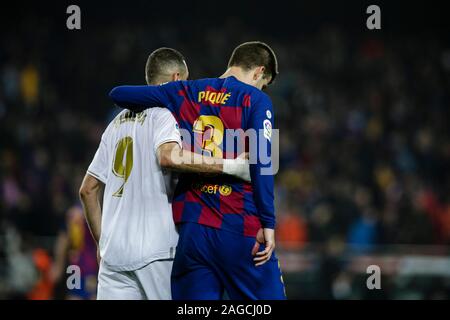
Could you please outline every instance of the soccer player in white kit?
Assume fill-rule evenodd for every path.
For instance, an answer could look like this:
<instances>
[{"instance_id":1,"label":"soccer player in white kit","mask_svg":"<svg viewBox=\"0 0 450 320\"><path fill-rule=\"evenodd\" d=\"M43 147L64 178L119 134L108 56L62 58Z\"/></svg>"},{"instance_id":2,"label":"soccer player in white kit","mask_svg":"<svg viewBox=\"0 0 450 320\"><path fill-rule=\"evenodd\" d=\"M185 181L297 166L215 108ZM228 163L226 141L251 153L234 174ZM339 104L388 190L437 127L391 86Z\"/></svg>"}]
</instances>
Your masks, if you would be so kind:
<instances>
[{"instance_id":1,"label":"soccer player in white kit","mask_svg":"<svg viewBox=\"0 0 450 320\"><path fill-rule=\"evenodd\" d=\"M173 161L173 151L177 149L177 154L190 160L201 156L182 150L180 134L177 122L166 108L152 108L137 114L127 110L122 111L108 126L102 136L99 147L88 169L80 190L80 197L91 232L98 245L100 265L98 279L97 299L162 299L166 300L171 299L170 277L178 236L172 217L171 194L174 185L169 169L178 171L204 173L225 173L248 178L248 166L237 160L227 160L222 164L208 164L203 161L187 162ZM148 84L160 84L165 82L187 79L188 73L186 64L183 57L178 51L168 48L160 48L150 55L146 65L146 79ZM99 202L103 191L103 207Z\"/></svg>"}]
</instances>

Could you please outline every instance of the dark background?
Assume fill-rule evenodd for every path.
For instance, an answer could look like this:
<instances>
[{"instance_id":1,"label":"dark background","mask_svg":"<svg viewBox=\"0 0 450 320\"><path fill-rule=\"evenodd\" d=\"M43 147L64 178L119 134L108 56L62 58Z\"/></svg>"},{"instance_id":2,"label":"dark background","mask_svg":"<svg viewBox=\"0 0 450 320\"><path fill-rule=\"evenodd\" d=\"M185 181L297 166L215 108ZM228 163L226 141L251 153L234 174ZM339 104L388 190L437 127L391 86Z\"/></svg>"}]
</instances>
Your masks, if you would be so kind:
<instances>
[{"instance_id":1,"label":"dark background","mask_svg":"<svg viewBox=\"0 0 450 320\"><path fill-rule=\"evenodd\" d=\"M276 199L278 222L278 249L289 297L293 299L370 299L442 299L450 296L450 193L449 174L450 147L449 132L450 20L443 1L297 1L293 3L278 1L183 1L129 1L118 2L94 1L60 2L17 2L0 5L0 259L0 298L66 298L63 275L54 270L79 258L87 230L74 227L79 221L72 217L80 214L77 192L86 169L93 156L104 128L117 112L106 95L115 84L144 84L144 64L149 53L160 46L174 47L186 56L191 79L218 76L224 71L233 47L244 41L261 40L271 45L279 56L280 76L269 90L275 109L276 125L280 130L280 170L276 178ZM369 291L366 287L366 267L371 264L380 265L383 275L382 290ZM81 7L82 30L66 29L66 7L75 3ZM368 30L366 9L372 3L381 7L382 30ZM65 259L61 260L57 245L65 242Z\"/></svg>"}]
</instances>

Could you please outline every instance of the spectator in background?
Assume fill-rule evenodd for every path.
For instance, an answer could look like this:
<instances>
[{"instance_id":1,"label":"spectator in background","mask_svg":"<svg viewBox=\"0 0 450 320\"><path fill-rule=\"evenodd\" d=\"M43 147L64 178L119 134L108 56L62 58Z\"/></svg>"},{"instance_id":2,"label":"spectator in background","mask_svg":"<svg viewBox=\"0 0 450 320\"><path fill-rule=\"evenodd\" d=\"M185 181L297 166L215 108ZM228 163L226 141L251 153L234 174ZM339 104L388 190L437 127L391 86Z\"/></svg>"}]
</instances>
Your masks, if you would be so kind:
<instances>
[{"instance_id":1,"label":"spectator in background","mask_svg":"<svg viewBox=\"0 0 450 320\"><path fill-rule=\"evenodd\" d=\"M289 206L285 209L280 210L277 214L277 233L276 231L277 239L277 243L282 247L286 249L297 250L302 249L308 240L307 227L306 222L302 215L298 212L296 212L294 208Z\"/></svg>"},{"instance_id":2,"label":"spectator in background","mask_svg":"<svg viewBox=\"0 0 450 320\"><path fill-rule=\"evenodd\" d=\"M35 66L31 64L29 64L22 70L21 75L21 88L22 98L26 106L32 107L36 105L38 101L39 95L39 75L37 70Z\"/></svg>"},{"instance_id":3,"label":"spectator in background","mask_svg":"<svg viewBox=\"0 0 450 320\"><path fill-rule=\"evenodd\" d=\"M58 284L58 292L59 298L65 298L71 300L93 300L96 298L98 265L97 258L97 247L92 238L84 217L83 211L79 205L75 205L67 211L66 222L59 234L55 247L55 264L53 265L52 276L53 281ZM81 275L80 288L67 288L66 280L67 280L66 268L71 265L80 268Z\"/></svg>"},{"instance_id":4,"label":"spectator in background","mask_svg":"<svg viewBox=\"0 0 450 320\"><path fill-rule=\"evenodd\" d=\"M276 127L280 129L280 170L276 178L275 190L279 216L278 243L280 249L301 250L310 244L331 247L333 242L346 247L321 253L325 260L322 269L327 297L333 297L333 282L339 295L345 297L351 277L342 271L336 256L353 248L371 248L376 245L405 244L450 245L450 139L448 127L450 98L448 88L450 69L448 43L430 34L393 33L376 39L366 34L358 36L330 26L292 36L287 34L273 39L268 34L263 40L273 43L285 72L270 90L277 112ZM96 272L94 247L89 244L90 236L80 221L79 208L71 208L76 201L81 178L100 140L101 130L115 112L104 94L118 80L137 83L141 80L140 67L151 49L168 43L183 50L192 62L191 77L217 74L231 49L226 45L264 36L249 29L246 23L230 19L210 30L186 33L183 29L170 28L156 20L151 25L136 18L136 23L128 26L91 24L83 37L67 37L66 30L59 32L47 21L24 20L23 29L26 35L32 30L35 41L25 41L0 30L4 44L0 49L0 225L11 225L31 247L16 256L11 268L26 260L17 270L7 270L12 273L26 269L27 276L12 276L22 297L35 278L31 250L42 247L39 239L58 239L58 249L52 260L59 271L51 274L65 285L63 274L66 264L81 264L91 276ZM66 228L59 228L69 209ZM92 297L94 292L89 291L83 298Z\"/></svg>"}]
</instances>

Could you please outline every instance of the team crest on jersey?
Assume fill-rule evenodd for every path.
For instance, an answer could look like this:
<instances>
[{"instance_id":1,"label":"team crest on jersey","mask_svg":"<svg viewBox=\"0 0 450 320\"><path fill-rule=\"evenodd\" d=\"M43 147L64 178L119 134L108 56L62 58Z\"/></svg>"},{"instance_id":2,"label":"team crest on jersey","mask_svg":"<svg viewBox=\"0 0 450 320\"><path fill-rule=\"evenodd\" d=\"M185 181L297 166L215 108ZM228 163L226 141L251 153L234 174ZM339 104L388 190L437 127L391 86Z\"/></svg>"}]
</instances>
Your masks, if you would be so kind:
<instances>
[{"instance_id":1,"label":"team crest on jersey","mask_svg":"<svg viewBox=\"0 0 450 320\"><path fill-rule=\"evenodd\" d=\"M267 119L265 119L263 123L263 132L264 136L267 140L271 141L272 130L272 126L271 122Z\"/></svg>"},{"instance_id":2,"label":"team crest on jersey","mask_svg":"<svg viewBox=\"0 0 450 320\"><path fill-rule=\"evenodd\" d=\"M222 185L219 189L219 193L223 196L229 196L232 192L232 187L228 185Z\"/></svg>"}]
</instances>

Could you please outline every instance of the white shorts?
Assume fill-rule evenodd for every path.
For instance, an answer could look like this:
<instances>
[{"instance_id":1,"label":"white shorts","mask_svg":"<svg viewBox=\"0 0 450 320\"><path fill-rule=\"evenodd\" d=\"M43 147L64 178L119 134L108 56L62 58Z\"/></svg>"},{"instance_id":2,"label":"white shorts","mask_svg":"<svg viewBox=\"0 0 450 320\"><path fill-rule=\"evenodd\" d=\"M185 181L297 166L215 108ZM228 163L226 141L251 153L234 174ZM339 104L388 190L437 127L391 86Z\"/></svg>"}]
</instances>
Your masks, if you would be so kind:
<instances>
[{"instance_id":1,"label":"white shorts","mask_svg":"<svg viewBox=\"0 0 450 320\"><path fill-rule=\"evenodd\" d=\"M133 271L113 271L101 261L98 276L98 285L97 300L172 300L171 293L170 280L173 260L157 260L140 269Z\"/></svg>"}]
</instances>

